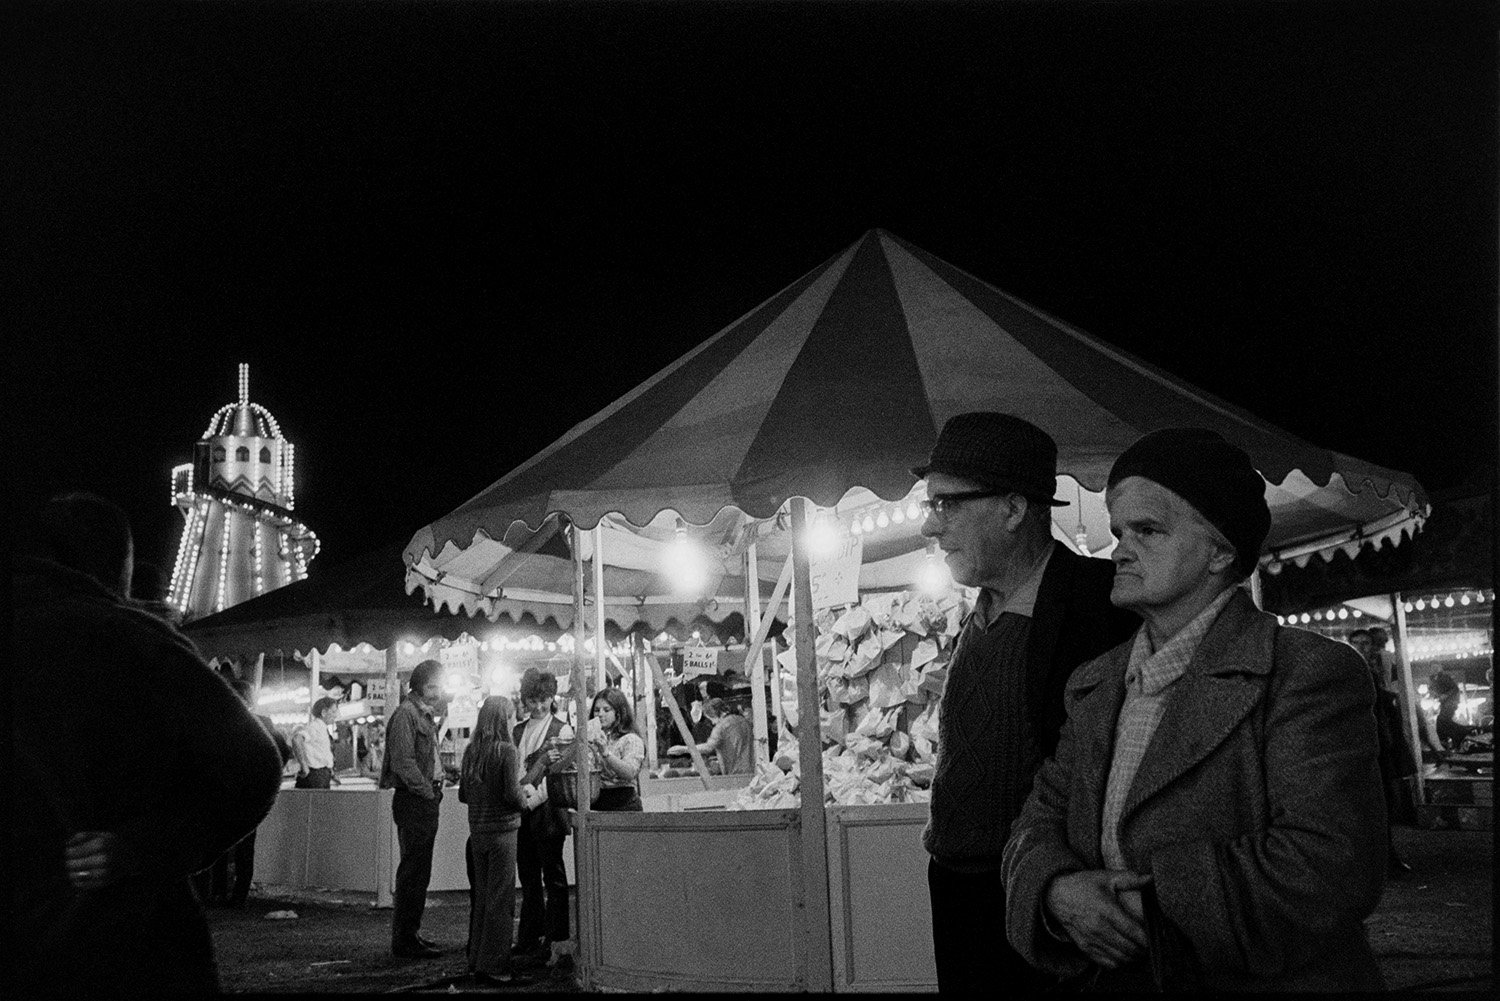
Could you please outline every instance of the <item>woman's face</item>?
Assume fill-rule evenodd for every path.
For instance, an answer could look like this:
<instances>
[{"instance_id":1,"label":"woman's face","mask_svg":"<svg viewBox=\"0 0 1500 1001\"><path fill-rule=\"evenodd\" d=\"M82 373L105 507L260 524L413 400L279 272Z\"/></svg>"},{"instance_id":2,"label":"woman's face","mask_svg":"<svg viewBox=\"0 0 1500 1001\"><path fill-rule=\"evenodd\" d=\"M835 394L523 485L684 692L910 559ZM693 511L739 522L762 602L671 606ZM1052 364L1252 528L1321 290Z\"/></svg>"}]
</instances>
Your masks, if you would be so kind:
<instances>
[{"instance_id":1,"label":"woman's face","mask_svg":"<svg viewBox=\"0 0 1500 1001\"><path fill-rule=\"evenodd\" d=\"M606 699L599 699L594 703L593 716L599 720L602 729L608 732L614 728L616 720L616 713Z\"/></svg>"}]
</instances>

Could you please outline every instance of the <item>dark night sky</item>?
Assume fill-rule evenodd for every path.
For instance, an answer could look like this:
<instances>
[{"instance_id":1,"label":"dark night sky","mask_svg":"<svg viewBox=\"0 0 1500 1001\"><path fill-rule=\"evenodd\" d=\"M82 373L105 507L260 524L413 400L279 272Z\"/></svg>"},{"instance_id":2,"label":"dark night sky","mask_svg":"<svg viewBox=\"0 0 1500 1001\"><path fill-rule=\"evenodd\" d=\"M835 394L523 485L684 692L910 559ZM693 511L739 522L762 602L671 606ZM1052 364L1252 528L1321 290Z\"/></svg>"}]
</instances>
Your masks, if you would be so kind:
<instances>
[{"instance_id":1,"label":"dark night sky","mask_svg":"<svg viewBox=\"0 0 1500 1001\"><path fill-rule=\"evenodd\" d=\"M20 511L58 488L98 489L131 511L141 556L168 564L181 521L168 504L169 472L236 388L236 362L252 363L252 399L270 408L299 449L298 511L323 540L326 561L406 538L874 226L882 227L1020 297L1314 442L1412 473L1436 491L1492 474L1496 451L1496 19L1489 3L1038 4L225 3L10 6L11 137L19 156L9 240L20 254L10 327L11 503Z\"/></svg>"}]
</instances>

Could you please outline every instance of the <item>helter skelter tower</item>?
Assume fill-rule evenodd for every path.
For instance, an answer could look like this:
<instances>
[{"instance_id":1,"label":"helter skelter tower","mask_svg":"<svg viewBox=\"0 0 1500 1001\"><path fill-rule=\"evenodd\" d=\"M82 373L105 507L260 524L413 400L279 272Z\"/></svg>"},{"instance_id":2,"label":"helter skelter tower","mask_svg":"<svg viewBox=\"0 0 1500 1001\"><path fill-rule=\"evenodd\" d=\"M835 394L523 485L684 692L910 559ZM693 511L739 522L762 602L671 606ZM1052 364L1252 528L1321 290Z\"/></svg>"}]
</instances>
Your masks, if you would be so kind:
<instances>
[{"instance_id":1,"label":"helter skelter tower","mask_svg":"<svg viewBox=\"0 0 1500 1001\"><path fill-rule=\"evenodd\" d=\"M248 400L249 365L239 364L239 400L218 409L195 447L193 461L172 469L172 501L185 517L167 600L183 612L185 621L208 615L307 576L307 564L318 554L318 538L294 517L294 445L282 437L278 423L268 410Z\"/></svg>"}]
</instances>

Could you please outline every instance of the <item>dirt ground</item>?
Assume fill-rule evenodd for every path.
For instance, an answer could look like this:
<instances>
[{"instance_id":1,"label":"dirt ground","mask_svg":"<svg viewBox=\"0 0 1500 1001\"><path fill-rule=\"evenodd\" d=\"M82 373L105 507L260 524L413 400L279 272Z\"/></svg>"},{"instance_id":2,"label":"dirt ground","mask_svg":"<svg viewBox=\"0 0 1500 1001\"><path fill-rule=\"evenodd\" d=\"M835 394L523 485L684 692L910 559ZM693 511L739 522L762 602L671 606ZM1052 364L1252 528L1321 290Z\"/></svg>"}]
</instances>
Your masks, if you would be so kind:
<instances>
[{"instance_id":1,"label":"dirt ground","mask_svg":"<svg viewBox=\"0 0 1500 1001\"><path fill-rule=\"evenodd\" d=\"M391 912L370 907L370 894L320 893L278 898L254 894L245 910L209 909L223 990L230 993L331 992L374 993L400 991L447 993L450 982L462 993L577 992L578 984L569 970L525 970L526 981L499 988L482 988L463 979L468 910L466 892L431 894L422 933L450 950L441 957L423 961L396 960L387 953ZM1390 989L1488 995L1493 985L1493 832L1488 830L1428 830L1397 828L1397 847L1414 869L1412 880L1389 883L1368 928ZM269 920L266 914L287 908L297 912L295 920Z\"/></svg>"}]
</instances>

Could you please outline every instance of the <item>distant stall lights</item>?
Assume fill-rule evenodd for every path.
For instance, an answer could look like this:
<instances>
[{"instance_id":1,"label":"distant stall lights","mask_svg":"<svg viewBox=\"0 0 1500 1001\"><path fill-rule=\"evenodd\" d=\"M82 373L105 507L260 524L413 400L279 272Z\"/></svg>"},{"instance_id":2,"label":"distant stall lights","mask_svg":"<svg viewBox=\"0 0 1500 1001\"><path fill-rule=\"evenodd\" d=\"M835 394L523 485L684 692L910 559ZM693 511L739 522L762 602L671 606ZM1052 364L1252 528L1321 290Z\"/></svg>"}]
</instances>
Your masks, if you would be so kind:
<instances>
[{"instance_id":1,"label":"distant stall lights","mask_svg":"<svg viewBox=\"0 0 1500 1001\"><path fill-rule=\"evenodd\" d=\"M893 525L901 525L908 521L917 522L921 521L921 510L916 500L912 500L904 504L884 504L860 509L852 512L847 530L850 534L858 536L885 529ZM842 535L845 529L841 519L832 517L830 526L837 535Z\"/></svg>"},{"instance_id":2,"label":"distant stall lights","mask_svg":"<svg viewBox=\"0 0 1500 1001\"><path fill-rule=\"evenodd\" d=\"M1476 590L1442 595L1425 596L1403 602L1404 611L1417 612L1477 604L1494 601L1494 592L1490 590ZM1341 606L1333 608L1306 613L1277 616L1279 623L1285 625L1306 624L1316 621L1330 621L1364 617L1360 610Z\"/></svg>"},{"instance_id":3,"label":"distant stall lights","mask_svg":"<svg viewBox=\"0 0 1500 1001\"><path fill-rule=\"evenodd\" d=\"M1435 595L1417 598L1413 601L1404 601L1404 608L1407 612L1427 610L1430 606L1434 610L1440 607L1453 608L1456 604L1464 606L1494 601L1494 590L1462 591L1456 601L1453 592L1444 596Z\"/></svg>"}]
</instances>

